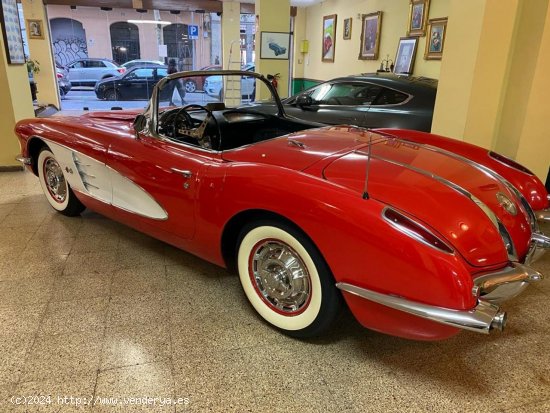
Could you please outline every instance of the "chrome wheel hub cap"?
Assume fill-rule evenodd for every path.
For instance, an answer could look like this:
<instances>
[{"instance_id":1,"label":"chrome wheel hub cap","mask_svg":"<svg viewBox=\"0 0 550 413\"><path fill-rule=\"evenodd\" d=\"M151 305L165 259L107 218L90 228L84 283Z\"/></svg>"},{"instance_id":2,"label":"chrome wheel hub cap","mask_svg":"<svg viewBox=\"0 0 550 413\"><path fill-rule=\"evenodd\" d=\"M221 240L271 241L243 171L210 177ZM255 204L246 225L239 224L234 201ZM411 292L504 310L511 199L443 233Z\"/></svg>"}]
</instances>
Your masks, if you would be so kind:
<instances>
[{"instance_id":1,"label":"chrome wheel hub cap","mask_svg":"<svg viewBox=\"0 0 550 413\"><path fill-rule=\"evenodd\" d=\"M286 244L280 241L266 240L256 245L251 256L251 277L257 289L267 303L277 311L290 315L303 311L308 305L311 292L310 278L307 268L298 254Z\"/></svg>"},{"instance_id":2,"label":"chrome wheel hub cap","mask_svg":"<svg viewBox=\"0 0 550 413\"><path fill-rule=\"evenodd\" d=\"M49 157L44 164L44 168L45 182L47 187L50 194L57 202L62 203L65 201L67 194L67 187L63 173L61 168L55 159Z\"/></svg>"}]
</instances>

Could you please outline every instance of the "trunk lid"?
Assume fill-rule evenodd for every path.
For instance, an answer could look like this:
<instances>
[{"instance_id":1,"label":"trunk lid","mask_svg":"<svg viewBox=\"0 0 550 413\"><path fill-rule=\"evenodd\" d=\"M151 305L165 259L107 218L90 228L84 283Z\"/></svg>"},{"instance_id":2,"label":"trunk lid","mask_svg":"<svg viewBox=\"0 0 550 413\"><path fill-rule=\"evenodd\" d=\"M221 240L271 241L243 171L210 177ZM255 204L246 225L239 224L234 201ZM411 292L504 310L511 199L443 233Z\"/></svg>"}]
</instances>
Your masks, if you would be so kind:
<instances>
[{"instance_id":1,"label":"trunk lid","mask_svg":"<svg viewBox=\"0 0 550 413\"><path fill-rule=\"evenodd\" d=\"M485 206L492 211L510 234L519 257L523 257L528 248L531 233L527 219L511 193L499 180L480 171L471 164L409 142L373 134L368 189L369 196L396 208L420 220L434 229L460 252L471 265L478 266L496 265L507 261L508 257L498 227L487 224L488 216L483 210ZM323 170L325 179L353 190L360 196L364 192L368 149L366 145L360 149L343 155L325 164ZM503 195L514 203L517 211L516 215L507 212L500 201Z\"/></svg>"}]
</instances>

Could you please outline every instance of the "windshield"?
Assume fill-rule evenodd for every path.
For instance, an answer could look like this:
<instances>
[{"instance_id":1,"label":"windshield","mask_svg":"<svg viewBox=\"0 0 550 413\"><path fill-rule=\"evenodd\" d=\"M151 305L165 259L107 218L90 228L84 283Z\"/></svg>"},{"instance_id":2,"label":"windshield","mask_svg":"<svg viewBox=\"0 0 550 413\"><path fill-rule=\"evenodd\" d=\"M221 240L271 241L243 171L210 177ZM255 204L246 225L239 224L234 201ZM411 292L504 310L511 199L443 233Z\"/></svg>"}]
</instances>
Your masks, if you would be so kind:
<instances>
[{"instance_id":1,"label":"windshield","mask_svg":"<svg viewBox=\"0 0 550 413\"><path fill-rule=\"evenodd\" d=\"M135 124L136 133L146 132L158 138L171 140L178 143L195 146L202 149L218 151L237 147L267 139L304 128L300 122L287 122L281 102L275 90L266 78L259 74L249 71L234 71L212 70L175 73L164 78L157 83L152 94L152 99L145 113L137 118ZM186 85L190 80L203 82L203 93L188 92ZM262 105L267 101L270 105Z\"/></svg>"},{"instance_id":2,"label":"windshield","mask_svg":"<svg viewBox=\"0 0 550 413\"><path fill-rule=\"evenodd\" d=\"M190 104L198 104L202 105L222 103L227 107L239 107L243 105L252 104L257 101L274 101L275 99L272 92L259 75L252 72L210 70L172 74L160 91L159 98L160 106L184 106ZM191 86L201 84L201 93Z\"/></svg>"}]
</instances>

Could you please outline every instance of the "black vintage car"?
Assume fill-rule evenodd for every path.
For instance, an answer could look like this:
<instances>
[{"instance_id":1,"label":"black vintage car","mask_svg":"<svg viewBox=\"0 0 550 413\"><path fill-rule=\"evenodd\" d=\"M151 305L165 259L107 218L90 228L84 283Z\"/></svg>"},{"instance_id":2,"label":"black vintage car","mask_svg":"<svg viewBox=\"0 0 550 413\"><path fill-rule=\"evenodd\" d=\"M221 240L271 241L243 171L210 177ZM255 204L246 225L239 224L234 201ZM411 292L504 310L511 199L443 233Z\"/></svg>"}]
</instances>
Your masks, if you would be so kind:
<instances>
[{"instance_id":1,"label":"black vintage car","mask_svg":"<svg viewBox=\"0 0 550 413\"><path fill-rule=\"evenodd\" d=\"M284 109L286 113L298 118L321 123L334 125L339 124L350 124L364 127L375 128L381 127L390 128L404 128L430 132L437 87L437 80L426 78L407 76L400 76L389 73L373 73L337 78L319 84L303 92L283 100ZM265 111L271 103L259 102L257 106L263 106Z\"/></svg>"},{"instance_id":2,"label":"black vintage car","mask_svg":"<svg viewBox=\"0 0 550 413\"><path fill-rule=\"evenodd\" d=\"M167 75L167 66L152 65L143 67L133 67L124 74L115 78L110 78L97 82L95 88L95 92L98 99L113 100L149 100L154 87L158 81Z\"/></svg>"}]
</instances>

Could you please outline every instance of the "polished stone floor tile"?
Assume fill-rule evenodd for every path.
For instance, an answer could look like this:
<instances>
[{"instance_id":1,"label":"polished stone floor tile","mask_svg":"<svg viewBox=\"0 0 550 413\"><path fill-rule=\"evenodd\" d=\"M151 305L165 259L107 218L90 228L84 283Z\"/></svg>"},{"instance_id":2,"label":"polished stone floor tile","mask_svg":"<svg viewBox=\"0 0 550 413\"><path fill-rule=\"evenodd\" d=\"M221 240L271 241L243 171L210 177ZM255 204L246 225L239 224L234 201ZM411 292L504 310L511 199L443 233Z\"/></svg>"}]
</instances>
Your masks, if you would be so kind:
<instances>
[{"instance_id":1,"label":"polished stone floor tile","mask_svg":"<svg viewBox=\"0 0 550 413\"><path fill-rule=\"evenodd\" d=\"M79 376L92 374L98 370L105 329L101 328L99 332L93 330L51 335L38 335L31 349L27 352L21 380L25 381L38 381L63 377L69 378L73 376Z\"/></svg>"},{"instance_id":2,"label":"polished stone floor tile","mask_svg":"<svg viewBox=\"0 0 550 413\"><path fill-rule=\"evenodd\" d=\"M157 293L153 293L133 295L123 295L112 297L110 301L109 312L107 320L108 327L124 325L139 325L143 324L154 325L164 322L168 319L168 299L166 293L161 292Z\"/></svg>"},{"instance_id":3,"label":"polished stone floor tile","mask_svg":"<svg viewBox=\"0 0 550 413\"><path fill-rule=\"evenodd\" d=\"M111 294L114 296L122 295L143 294L165 291L167 287L166 270L164 265L146 265L142 266L137 265L121 269L115 271L112 279Z\"/></svg>"},{"instance_id":4,"label":"polished stone floor tile","mask_svg":"<svg viewBox=\"0 0 550 413\"><path fill-rule=\"evenodd\" d=\"M173 351L173 360L176 371L180 370L186 365L189 357L194 356L198 353L231 350L239 348L236 336L231 324L230 315L215 314L210 316L206 315L195 319L190 319L186 322L177 324L171 323L171 332Z\"/></svg>"},{"instance_id":5,"label":"polished stone floor tile","mask_svg":"<svg viewBox=\"0 0 550 413\"><path fill-rule=\"evenodd\" d=\"M174 400L174 383L170 365L162 362L105 370L98 375L95 393L95 402L92 412L173 412L175 407L169 400ZM113 409L113 400L118 404ZM149 398L157 399L149 402ZM148 402L140 402L145 399Z\"/></svg>"},{"instance_id":6,"label":"polished stone floor tile","mask_svg":"<svg viewBox=\"0 0 550 413\"><path fill-rule=\"evenodd\" d=\"M72 253L68 256L63 273L64 275L71 274L77 274L86 271L92 271L101 274L109 274L113 272L117 265L117 256L116 251L108 251L85 252L79 253Z\"/></svg>"},{"instance_id":7,"label":"polished stone floor tile","mask_svg":"<svg viewBox=\"0 0 550 413\"><path fill-rule=\"evenodd\" d=\"M90 331L102 332L105 327L108 304L108 297L96 297L98 298L82 299L67 301L53 301L49 303L47 310L40 327L39 334L43 335L68 334Z\"/></svg>"},{"instance_id":8,"label":"polished stone floor tile","mask_svg":"<svg viewBox=\"0 0 550 413\"><path fill-rule=\"evenodd\" d=\"M202 353L189 354L180 360L180 368L176 369L175 380L175 386L176 394L189 398L190 402L188 407L178 406L176 412L184 412L189 407L192 412L209 411L222 411L235 412L246 411L255 406L256 399L254 393L255 384L248 373L249 369L244 360L239 350L205 349Z\"/></svg>"},{"instance_id":9,"label":"polished stone floor tile","mask_svg":"<svg viewBox=\"0 0 550 413\"><path fill-rule=\"evenodd\" d=\"M129 366L170 360L172 356L170 334L170 327L167 319L152 325L143 324L141 325L126 325L109 327L106 332L100 369L103 370Z\"/></svg>"},{"instance_id":10,"label":"polished stone floor tile","mask_svg":"<svg viewBox=\"0 0 550 413\"><path fill-rule=\"evenodd\" d=\"M114 251L118 246L119 242L119 238L114 234L88 235L83 234L85 233L80 233L79 236L74 243L71 250L72 253L90 253L104 251Z\"/></svg>"},{"instance_id":11,"label":"polished stone floor tile","mask_svg":"<svg viewBox=\"0 0 550 413\"><path fill-rule=\"evenodd\" d=\"M45 303L49 301L53 293L53 286L55 278L51 276L34 278L25 278L14 280L4 280L0 282L0 308L5 307L13 307Z\"/></svg>"},{"instance_id":12,"label":"polished stone floor tile","mask_svg":"<svg viewBox=\"0 0 550 413\"><path fill-rule=\"evenodd\" d=\"M93 272L89 269L85 269L80 272L60 276L55 278L53 289L52 301L67 301L101 297L110 297L110 293L112 278L112 274L108 273L97 273Z\"/></svg>"}]
</instances>

